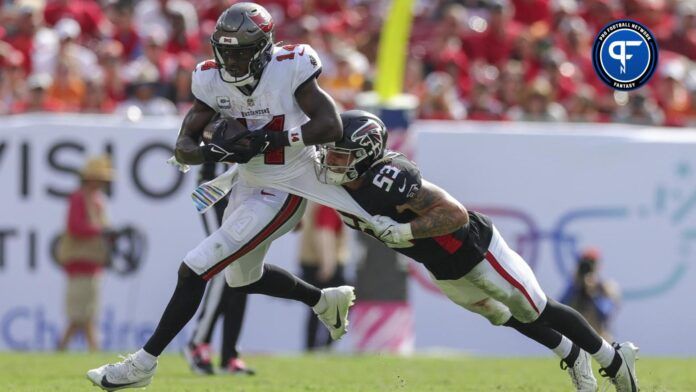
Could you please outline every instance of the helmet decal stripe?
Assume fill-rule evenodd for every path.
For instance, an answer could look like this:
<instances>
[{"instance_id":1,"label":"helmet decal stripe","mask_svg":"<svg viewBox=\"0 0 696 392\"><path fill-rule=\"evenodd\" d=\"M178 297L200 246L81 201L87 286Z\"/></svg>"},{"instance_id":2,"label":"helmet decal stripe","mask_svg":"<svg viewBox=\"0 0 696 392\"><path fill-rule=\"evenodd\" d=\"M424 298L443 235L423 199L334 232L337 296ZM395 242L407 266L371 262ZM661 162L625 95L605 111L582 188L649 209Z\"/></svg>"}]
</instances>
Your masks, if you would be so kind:
<instances>
[{"instance_id":1,"label":"helmet decal stripe","mask_svg":"<svg viewBox=\"0 0 696 392\"><path fill-rule=\"evenodd\" d=\"M273 21L270 15L267 11L263 10L264 11L257 9L246 15L265 33L270 32L273 28Z\"/></svg>"}]
</instances>

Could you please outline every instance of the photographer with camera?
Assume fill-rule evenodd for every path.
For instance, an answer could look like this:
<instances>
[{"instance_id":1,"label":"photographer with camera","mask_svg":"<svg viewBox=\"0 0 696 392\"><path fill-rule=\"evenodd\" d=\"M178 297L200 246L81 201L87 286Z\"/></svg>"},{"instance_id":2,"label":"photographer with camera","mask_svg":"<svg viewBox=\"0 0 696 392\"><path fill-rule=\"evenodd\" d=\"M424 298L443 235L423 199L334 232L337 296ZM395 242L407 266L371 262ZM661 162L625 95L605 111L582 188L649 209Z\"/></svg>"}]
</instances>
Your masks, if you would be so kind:
<instances>
[{"instance_id":1,"label":"photographer with camera","mask_svg":"<svg viewBox=\"0 0 696 392\"><path fill-rule=\"evenodd\" d=\"M588 248L581 253L577 263L577 268L572 280L561 298L561 302L574 308L584 316L593 328L599 332L602 337L608 341L613 341L609 328L609 324L612 317L616 312L618 308L620 297L618 286L610 280L603 280L598 274L600 259L600 252L594 248Z\"/></svg>"}]
</instances>

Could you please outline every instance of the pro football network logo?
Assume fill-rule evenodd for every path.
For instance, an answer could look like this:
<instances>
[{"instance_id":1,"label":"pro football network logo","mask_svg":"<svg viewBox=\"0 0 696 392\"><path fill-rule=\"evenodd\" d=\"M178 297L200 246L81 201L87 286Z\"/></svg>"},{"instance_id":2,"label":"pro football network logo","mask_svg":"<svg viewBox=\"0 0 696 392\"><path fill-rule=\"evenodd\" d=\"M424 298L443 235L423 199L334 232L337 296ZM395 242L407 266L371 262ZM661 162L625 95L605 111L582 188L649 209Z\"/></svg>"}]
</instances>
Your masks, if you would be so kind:
<instances>
[{"instance_id":1,"label":"pro football network logo","mask_svg":"<svg viewBox=\"0 0 696 392\"><path fill-rule=\"evenodd\" d=\"M618 20L607 25L600 31L595 40L592 53L594 69L602 81L613 89L625 91L636 89L647 83L653 74L657 65L658 57L658 47L653 35L646 27L639 23L631 20Z\"/></svg>"}]
</instances>

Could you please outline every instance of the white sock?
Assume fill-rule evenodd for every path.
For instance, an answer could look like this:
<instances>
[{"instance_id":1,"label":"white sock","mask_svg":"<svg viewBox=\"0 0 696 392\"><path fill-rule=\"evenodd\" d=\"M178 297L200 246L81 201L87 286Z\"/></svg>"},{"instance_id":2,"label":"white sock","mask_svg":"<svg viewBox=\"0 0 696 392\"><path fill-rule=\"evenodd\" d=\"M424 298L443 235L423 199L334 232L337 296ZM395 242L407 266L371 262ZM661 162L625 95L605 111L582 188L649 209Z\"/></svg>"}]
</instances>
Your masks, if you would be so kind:
<instances>
[{"instance_id":1,"label":"white sock","mask_svg":"<svg viewBox=\"0 0 696 392\"><path fill-rule=\"evenodd\" d=\"M562 339L558 346L552 349L552 350L556 355L562 359L566 358L570 353L572 348L573 344L567 337L563 336L562 335Z\"/></svg>"},{"instance_id":2,"label":"white sock","mask_svg":"<svg viewBox=\"0 0 696 392\"><path fill-rule=\"evenodd\" d=\"M135 362L141 369L146 370L150 370L156 365L157 361L157 357L148 353L143 349L139 349L135 354Z\"/></svg>"},{"instance_id":3,"label":"white sock","mask_svg":"<svg viewBox=\"0 0 696 392\"><path fill-rule=\"evenodd\" d=\"M324 312L325 312L328 307L328 304L323 290L322 289L322 294L317 304L313 306L313 310L316 314L320 314Z\"/></svg>"},{"instance_id":4,"label":"white sock","mask_svg":"<svg viewBox=\"0 0 696 392\"><path fill-rule=\"evenodd\" d=\"M611 364L614 357L616 353L616 351L612 345L606 341L607 340L602 339L602 345L599 350L595 353L591 354L598 362L602 367L606 368Z\"/></svg>"}]
</instances>

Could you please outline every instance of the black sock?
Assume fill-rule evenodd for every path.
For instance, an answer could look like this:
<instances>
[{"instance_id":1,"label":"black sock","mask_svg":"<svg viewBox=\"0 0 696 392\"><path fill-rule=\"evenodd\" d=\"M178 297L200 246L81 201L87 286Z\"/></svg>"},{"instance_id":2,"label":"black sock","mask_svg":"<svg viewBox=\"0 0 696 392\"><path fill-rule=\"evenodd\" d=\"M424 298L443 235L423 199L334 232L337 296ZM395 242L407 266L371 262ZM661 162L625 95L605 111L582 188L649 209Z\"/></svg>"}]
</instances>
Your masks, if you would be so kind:
<instances>
[{"instance_id":1,"label":"black sock","mask_svg":"<svg viewBox=\"0 0 696 392\"><path fill-rule=\"evenodd\" d=\"M177 285L173 294L165 310L155 331L143 348L148 353L155 356L159 356L166 347L183 328L190 319L194 316L203 296L207 282L193 271L186 264L182 263L179 269Z\"/></svg>"},{"instance_id":2,"label":"black sock","mask_svg":"<svg viewBox=\"0 0 696 392\"><path fill-rule=\"evenodd\" d=\"M613 359L611 363L608 367L604 368L605 374L612 378L615 377L619 369L623 362L622 358L621 357L615 349L615 354Z\"/></svg>"},{"instance_id":3,"label":"black sock","mask_svg":"<svg viewBox=\"0 0 696 392\"><path fill-rule=\"evenodd\" d=\"M315 286L311 285L285 270L275 265L265 264L262 277L257 281L249 285L237 288L237 290L248 293L263 294L275 297L296 300L302 302L311 307L317 304L321 296L321 290Z\"/></svg>"},{"instance_id":4,"label":"black sock","mask_svg":"<svg viewBox=\"0 0 696 392\"><path fill-rule=\"evenodd\" d=\"M511 317L504 325L515 329L524 335L552 350L556 348L561 343L562 335L558 332L540 323L523 323L513 317ZM569 367L573 366L579 355L580 349L574 342L570 352L563 360Z\"/></svg>"},{"instance_id":5,"label":"black sock","mask_svg":"<svg viewBox=\"0 0 696 392\"><path fill-rule=\"evenodd\" d=\"M580 348L575 344L573 344L570 352L563 360L566 364L569 367L573 367L580 353Z\"/></svg>"},{"instance_id":6,"label":"black sock","mask_svg":"<svg viewBox=\"0 0 696 392\"><path fill-rule=\"evenodd\" d=\"M596 353L600 348L602 344L602 338L578 312L568 306L561 304L550 298L549 298L546 306L539 318L532 324L543 324L557 331L568 338L582 349L591 354Z\"/></svg>"},{"instance_id":7,"label":"black sock","mask_svg":"<svg viewBox=\"0 0 696 392\"><path fill-rule=\"evenodd\" d=\"M504 325L515 329L524 335L552 350L557 347L561 342L562 338L561 334L545 325L533 323L523 323L513 317L511 317Z\"/></svg>"},{"instance_id":8,"label":"black sock","mask_svg":"<svg viewBox=\"0 0 696 392\"><path fill-rule=\"evenodd\" d=\"M223 295L225 297L223 329L221 356L221 367L226 367L228 363L231 359L240 357L237 348L237 344L242 328L247 300L247 293L237 291L226 285Z\"/></svg>"}]
</instances>

